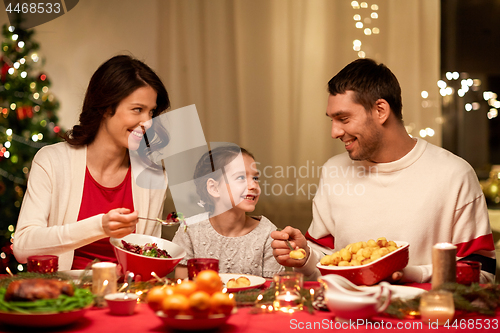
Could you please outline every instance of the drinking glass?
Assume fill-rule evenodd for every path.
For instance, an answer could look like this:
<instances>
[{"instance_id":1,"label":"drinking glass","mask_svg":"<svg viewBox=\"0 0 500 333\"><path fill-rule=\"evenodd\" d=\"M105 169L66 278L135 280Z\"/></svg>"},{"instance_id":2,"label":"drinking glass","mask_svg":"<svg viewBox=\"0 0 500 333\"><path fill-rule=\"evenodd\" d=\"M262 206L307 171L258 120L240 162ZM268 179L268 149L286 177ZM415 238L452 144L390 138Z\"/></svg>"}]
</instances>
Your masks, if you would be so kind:
<instances>
[{"instance_id":1,"label":"drinking glass","mask_svg":"<svg viewBox=\"0 0 500 333\"><path fill-rule=\"evenodd\" d=\"M477 283L479 282L481 267L481 263L474 261L462 260L457 262L456 267L456 282L461 284L468 285L472 283Z\"/></svg>"},{"instance_id":2,"label":"drinking glass","mask_svg":"<svg viewBox=\"0 0 500 333\"><path fill-rule=\"evenodd\" d=\"M29 256L27 260L27 272L44 273L54 273L58 271L58 256L52 255L36 255L32 256Z\"/></svg>"},{"instance_id":3,"label":"drinking glass","mask_svg":"<svg viewBox=\"0 0 500 333\"><path fill-rule=\"evenodd\" d=\"M188 276L189 280L193 280L197 275L200 272L204 270L212 270L218 273L219 271L219 261L218 259L210 258L192 258L187 261Z\"/></svg>"}]
</instances>

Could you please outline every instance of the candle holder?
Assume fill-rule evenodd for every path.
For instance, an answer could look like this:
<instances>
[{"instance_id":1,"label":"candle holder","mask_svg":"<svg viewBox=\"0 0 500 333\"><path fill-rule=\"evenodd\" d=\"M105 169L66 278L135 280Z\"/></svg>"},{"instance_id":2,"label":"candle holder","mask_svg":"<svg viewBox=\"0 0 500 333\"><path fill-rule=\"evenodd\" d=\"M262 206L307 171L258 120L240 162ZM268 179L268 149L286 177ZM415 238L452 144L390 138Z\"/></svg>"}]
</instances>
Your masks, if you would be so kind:
<instances>
[{"instance_id":1,"label":"candle holder","mask_svg":"<svg viewBox=\"0 0 500 333\"><path fill-rule=\"evenodd\" d=\"M275 274L273 278L275 286L275 299L273 303L274 310L283 312L292 313L297 310L302 310L303 306L301 291L303 287L303 273L286 271Z\"/></svg>"},{"instance_id":2,"label":"candle holder","mask_svg":"<svg viewBox=\"0 0 500 333\"><path fill-rule=\"evenodd\" d=\"M92 264L92 292L96 297L96 304L101 307L106 305L104 298L105 295L115 293L117 292L117 266L115 263L107 262L100 262Z\"/></svg>"},{"instance_id":3,"label":"candle holder","mask_svg":"<svg viewBox=\"0 0 500 333\"><path fill-rule=\"evenodd\" d=\"M456 282L462 284L466 285L470 285L473 283L479 283L480 277L481 265L483 265L479 262L465 260L461 260L456 263Z\"/></svg>"},{"instance_id":4,"label":"candle holder","mask_svg":"<svg viewBox=\"0 0 500 333\"><path fill-rule=\"evenodd\" d=\"M35 255L33 256L29 256L27 260L27 271L37 273L54 273L58 271L58 256L52 255Z\"/></svg>"},{"instance_id":5,"label":"candle holder","mask_svg":"<svg viewBox=\"0 0 500 333\"><path fill-rule=\"evenodd\" d=\"M432 251L432 265L433 269L432 278L432 291L440 288L442 284L450 282L456 282L456 255L457 247L452 244L448 243L439 243L434 245Z\"/></svg>"},{"instance_id":6,"label":"candle holder","mask_svg":"<svg viewBox=\"0 0 500 333\"><path fill-rule=\"evenodd\" d=\"M434 325L442 326L448 321L450 325L453 318L455 310L454 305L453 295L451 292L443 290L432 290L421 295L419 310L420 312L421 320L428 323L430 327Z\"/></svg>"},{"instance_id":7,"label":"candle holder","mask_svg":"<svg viewBox=\"0 0 500 333\"><path fill-rule=\"evenodd\" d=\"M193 280L197 275L199 273L204 270L212 270L218 273L219 271L219 261L218 259L210 258L192 258L187 261L188 276L189 280Z\"/></svg>"}]
</instances>

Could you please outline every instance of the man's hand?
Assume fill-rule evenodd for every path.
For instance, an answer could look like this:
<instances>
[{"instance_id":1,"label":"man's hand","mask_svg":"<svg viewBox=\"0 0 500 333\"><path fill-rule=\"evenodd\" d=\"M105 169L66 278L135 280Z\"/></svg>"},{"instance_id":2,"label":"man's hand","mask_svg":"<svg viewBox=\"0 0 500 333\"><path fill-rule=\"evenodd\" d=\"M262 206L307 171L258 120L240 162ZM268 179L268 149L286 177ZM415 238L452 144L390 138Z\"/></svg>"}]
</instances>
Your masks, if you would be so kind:
<instances>
[{"instance_id":1,"label":"man's hand","mask_svg":"<svg viewBox=\"0 0 500 333\"><path fill-rule=\"evenodd\" d=\"M274 239L271 245L273 249L273 254L278 263L284 266L293 267L299 267L303 266L306 262L310 254L306 239L300 231L300 230L288 226L281 231L273 231L270 236ZM294 249L303 248L306 252L306 257L303 259L294 259L290 258L289 254L291 250L288 246L285 240L289 240L291 244Z\"/></svg>"},{"instance_id":2,"label":"man's hand","mask_svg":"<svg viewBox=\"0 0 500 333\"><path fill-rule=\"evenodd\" d=\"M106 214L102 218L102 225L105 232L107 236L117 238L121 238L133 232L135 229L138 219L137 220L138 215L137 211L130 213L130 210L125 208L120 208L116 209L112 209Z\"/></svg>"},{"instance_id":3,"label":"man's hand","mask_svg":"<svg viewBox=\"0 0 500 333\"><path fill-rule=\"evenodd\" d=\"M385 280L392 284L395 283L400 283L400 282L403 277L404 276L403 271L395 271L390 277Z\"/></svg>"}]
</instances>

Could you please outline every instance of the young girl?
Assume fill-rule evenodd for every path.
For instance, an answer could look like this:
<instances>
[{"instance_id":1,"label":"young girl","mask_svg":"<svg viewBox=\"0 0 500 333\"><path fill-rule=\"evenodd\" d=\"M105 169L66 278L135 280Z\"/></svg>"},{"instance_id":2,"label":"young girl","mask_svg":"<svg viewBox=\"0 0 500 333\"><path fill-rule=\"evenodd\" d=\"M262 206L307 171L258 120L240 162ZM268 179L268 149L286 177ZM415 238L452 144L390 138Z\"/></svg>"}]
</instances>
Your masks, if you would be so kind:
<instances>
[{"instance_id":1,"label":"young girl","mask_svg":"<svg viewBox=\"0 0 500 333\"><path fill-rule=\"evenodd\" d=\"M143 62L125 55L120 55L110 59L100 66L91 78L84 100L79 124L66 134L64 142L44 147L34 157L27 187L17 225L14 253L18 262L25 263L28 256L39 254L59 255L59 270L84 269L93 259L98 258L102 261L117 261L108 237L120 238L132 232L161 236L161 224L154 222L138 221L138 216L154 218L161 216L165 190L144 189L138 186L133 177L130 165L129 149L139 152L144 129L150 129L152 118L160 115L170 104L167 92L159 77Z\"/></svg>"},{"instance_id":2,"label":"young girl","mask_svg":"<svg viewBox=\"0 0 500 333\"><path fill-rule=\"evenodd\" d=\"M219 272L257 275L265 277L271 277L282 269L273 256L270 233L276 229L275 225L263 216L256 217L245 214L254 211L260 195L258 172L253 155L244 149L236 146L222 146L214 149L204 154L197 164L194 175L198 195L209 214L209 218L198 223L191 225L186 229L179 227L172 241L186 250L187 255L176 268L175 278L187 278L187 260L193 258L214 258L219 259Z\"/></svg>"}]
</instances>

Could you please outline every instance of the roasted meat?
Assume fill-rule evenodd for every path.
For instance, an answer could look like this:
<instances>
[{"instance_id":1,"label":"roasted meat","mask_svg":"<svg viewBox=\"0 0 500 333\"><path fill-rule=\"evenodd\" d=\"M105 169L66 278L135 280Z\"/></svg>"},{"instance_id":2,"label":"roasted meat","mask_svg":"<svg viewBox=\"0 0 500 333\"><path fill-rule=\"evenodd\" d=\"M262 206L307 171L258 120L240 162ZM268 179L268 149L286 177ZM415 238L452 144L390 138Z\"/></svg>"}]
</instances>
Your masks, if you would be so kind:
<instances>
[{"instance_id":1,"label":"roasted meat","mask_svg":"<svg viewBox=\"0 0 500 333\"><path fill-rule=\"evenodd\" d=\"M73 296L74 292L73 284L63 281L39 278L34 278L32 279L19 280L11 282L6 289L5 300L8 301L34 301L40 299L53 299L57 298L62 294Z\"/></svg>"}]
</instances>

